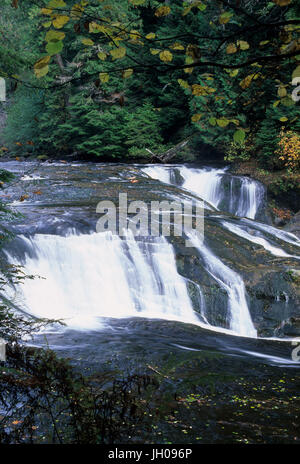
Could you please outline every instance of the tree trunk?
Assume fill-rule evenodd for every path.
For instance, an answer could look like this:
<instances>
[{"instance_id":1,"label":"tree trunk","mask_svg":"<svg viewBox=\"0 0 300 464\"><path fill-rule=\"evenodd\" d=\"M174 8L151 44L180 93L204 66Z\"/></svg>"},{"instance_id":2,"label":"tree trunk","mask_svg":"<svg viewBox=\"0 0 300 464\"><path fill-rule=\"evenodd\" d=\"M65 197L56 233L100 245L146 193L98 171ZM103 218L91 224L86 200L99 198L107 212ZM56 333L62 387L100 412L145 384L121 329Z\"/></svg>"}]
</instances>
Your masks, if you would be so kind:
<instances>
[{"instance_id":1,"label":"tree trunk","mask_svg":"<svg viewBox=\"0 0 300 464\"><path fill-rule=\"evenodd\" d=\"M152 155L151 162L153 162L158 161L162 163L166 163L168 162L178 154L178 152L188 144L192 137L191 135L190 137L179 143L170 149L160 154L156 154L154 153L149 149L146 150Z\"/></svg>"}]
</instances>

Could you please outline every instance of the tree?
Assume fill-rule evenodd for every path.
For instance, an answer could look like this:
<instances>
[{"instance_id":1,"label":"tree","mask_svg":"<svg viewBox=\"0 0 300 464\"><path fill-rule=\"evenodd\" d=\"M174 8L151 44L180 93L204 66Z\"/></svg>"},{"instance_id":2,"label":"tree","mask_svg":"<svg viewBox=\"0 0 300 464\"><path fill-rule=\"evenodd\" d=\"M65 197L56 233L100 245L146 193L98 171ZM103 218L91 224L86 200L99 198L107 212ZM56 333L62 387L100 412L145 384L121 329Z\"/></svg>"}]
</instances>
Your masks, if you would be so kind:
<instances>
[{"instance_id":1,"label":"tree","mask_svg":"<svg viewBox=\"0 0 300 464\"><path fill-rule=\"evenodd\" d=\"M134 100L139 94L141 107L147 99L159 111L160 123L160 134L166 143L179 141L174 134L191 134L191 125L202 134L204 140L222 149L231 141L251 139L266 116L268 109L274 104L281 105L288 114L295 102L290 96L293 90L292 79L299 76L299 7L296 1L288 0L236 0L188 1L175 0L171 3L151 0L125 0L115 3L108 0L75 1L53 0L36 0L28 4L27 0L13 1L15 8L28 13L35 29L32 39L42 54L33 66L35 77L26 81L30 86L46 88L50 92L65 92L63 112L67 121L71 113L70 97L82 88L88 89L90 98L108 102L115 93L126 93L128 105L134 107ZM294 119L287 114L284 123L286 129L293 130ZM24 82L24 78L10 76L15 80Z\"/></svg>"}]
</instances>

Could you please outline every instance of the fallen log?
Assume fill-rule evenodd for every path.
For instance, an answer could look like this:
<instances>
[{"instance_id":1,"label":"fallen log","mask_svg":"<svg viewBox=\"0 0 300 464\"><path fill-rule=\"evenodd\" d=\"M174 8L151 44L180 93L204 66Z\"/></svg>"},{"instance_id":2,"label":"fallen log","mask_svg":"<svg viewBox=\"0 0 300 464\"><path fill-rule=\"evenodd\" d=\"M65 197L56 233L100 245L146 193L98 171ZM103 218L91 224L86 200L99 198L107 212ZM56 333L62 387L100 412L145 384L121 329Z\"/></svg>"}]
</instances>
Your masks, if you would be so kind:
<instances>
[{"instance_id":1,"label":"fallen log","mask_svg":"<svg viewBox=\"0 0 300 464\"><path fill-rule=\"evenodd\" d=\"M156 162L158 161L162 163L167 163L178 154L178 152L186 146L187 146L192 137L191 135L190 137L179 143L173 147L164 152L160 154L153 153L150 149L146 148L147 151L152 155L151 162Z\"/></svg>"}]
</instances>

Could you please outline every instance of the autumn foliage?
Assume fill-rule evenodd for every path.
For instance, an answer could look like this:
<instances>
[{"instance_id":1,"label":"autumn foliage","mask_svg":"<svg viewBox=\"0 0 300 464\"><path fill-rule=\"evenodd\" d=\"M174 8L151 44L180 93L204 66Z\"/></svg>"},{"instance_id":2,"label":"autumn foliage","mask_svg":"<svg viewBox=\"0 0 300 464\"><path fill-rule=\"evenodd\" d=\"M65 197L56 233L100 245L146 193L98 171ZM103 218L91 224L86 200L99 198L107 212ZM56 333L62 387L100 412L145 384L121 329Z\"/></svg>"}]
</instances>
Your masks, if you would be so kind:
<instances>
[{"instance_id":1,"label":"autumn foliage","mask_svg":"<svg viewBox=\"0 0 300 464\"><path fill-rule=\"evenodd\" d=\"M291 131L286 131L282 130L280 133L280 138L278 144L279 147L277 151L278 159L283 162L284 166L288 169L292 171L296 171L300 166L300 139L299 135Z\"/></svg>"}]
</instances>

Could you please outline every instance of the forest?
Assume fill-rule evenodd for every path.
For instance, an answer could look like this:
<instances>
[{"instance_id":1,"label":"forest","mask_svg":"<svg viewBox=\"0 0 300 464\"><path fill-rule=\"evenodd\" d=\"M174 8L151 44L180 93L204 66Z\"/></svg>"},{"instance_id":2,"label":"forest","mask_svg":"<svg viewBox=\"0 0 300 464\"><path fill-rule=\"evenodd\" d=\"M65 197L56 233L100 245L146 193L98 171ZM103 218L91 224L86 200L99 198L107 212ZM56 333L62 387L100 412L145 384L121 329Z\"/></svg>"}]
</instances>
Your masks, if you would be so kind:
<instances>
[{"instance_id":1,"label":"forest","mask_svg":"<svg viewBox=\"0 0 300 464\"><path fill-rule=\"evenodd\" d=\"M264 169L299 169L299 121L296 102L299 98L296 89L300 76L298 30L299 4L289 1L248 1L241 5L226 1L155 2L151 1L100 1L75 3L30 1L11 2L3 0L1 10L1 75L8 79L9 108L7 125L2 136L4 145L1 149L15 155L54 156L58 153L112 160L152 159L146 148L159 154L184 139L193 136L193 147L205 143L226 154L229 160L256 158ZM184 160L189 160L188 155L181 154Z\"/></svg>"},{"instance_id":2,"label":"forest","mask_svg":"<svg viewBox=\"0 0 300 464\"><path fill-rule=\"evenodd\" d=\"M7 360L0 360L0 443L123 444L299 443L299 391L300 283L299 252L300 240L300 118L300 3L294 0L0 0L0 342L5 339ZM202 244L190 230L191 249L185 247L183 237L138 237L130 230L122 237L95 232L100 199L117 204L119 194L126 192L130 200L147 204L169 200L194 203L204 200L205 235ZM168 226L176 220L170 215Z\"/></svg>"}]
</instances>

